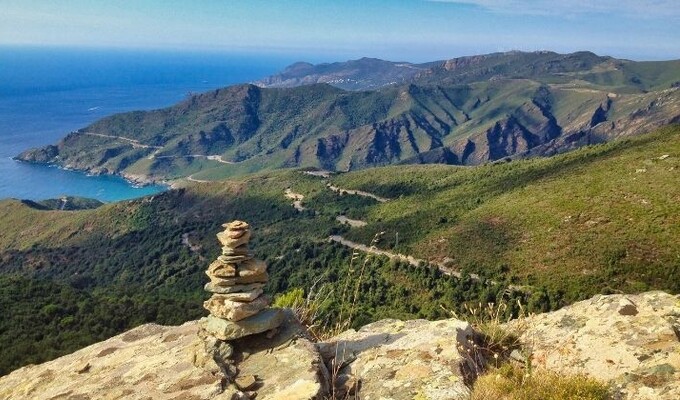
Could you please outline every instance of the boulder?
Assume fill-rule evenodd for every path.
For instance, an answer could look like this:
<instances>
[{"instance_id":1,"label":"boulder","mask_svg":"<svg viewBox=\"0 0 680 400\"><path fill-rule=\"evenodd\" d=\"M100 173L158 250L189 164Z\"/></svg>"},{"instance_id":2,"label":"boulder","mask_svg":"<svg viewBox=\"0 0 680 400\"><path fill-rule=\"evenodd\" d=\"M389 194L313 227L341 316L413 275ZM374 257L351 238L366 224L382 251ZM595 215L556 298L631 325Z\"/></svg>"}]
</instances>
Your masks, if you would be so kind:
<instances>
[{"instance_id":1,"label":"boulder","mask_svg":"<svg viewBox=\"0 0 680 400\"><path fill-rule=\"evenodd\" d=\"M675 400L680 399L680 296L657 292L649 292L637 295L599 295L554 312L532 316L526 320L508 323L510 329L522 329L521 341L536 367L543 367L560 373L571 374L581 373L611 384L618 398L624 399Z\"/></svg>"},{"instance_id":2,"label":"boulder","mask_svg":"<svg viewBox=\"0 0 680 400\"><path fill-rule=\"evenodd\" d=\"M465 353L469 340L473 335L473 330L467 322L452 319L432 322L423 320L404 321L392 320L384 320L364 326L359 331L349 330L323 343L317 345L332 374L339 378L335 381L336 390L346 391L358 385L361 398L367 400L381 399L402 400L418 398L434 400L444 400L467 399L471 393L463 380L469 366L468 359L461 352Z\"/></svg>"}]
</instances>

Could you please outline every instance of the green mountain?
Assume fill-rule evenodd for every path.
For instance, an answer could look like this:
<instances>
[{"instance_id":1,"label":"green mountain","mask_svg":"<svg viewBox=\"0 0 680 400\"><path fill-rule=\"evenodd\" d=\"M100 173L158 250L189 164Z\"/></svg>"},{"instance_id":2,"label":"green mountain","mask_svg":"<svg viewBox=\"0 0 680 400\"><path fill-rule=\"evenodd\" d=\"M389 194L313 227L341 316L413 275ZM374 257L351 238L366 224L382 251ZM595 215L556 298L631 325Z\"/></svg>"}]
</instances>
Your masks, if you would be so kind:
<instances>
[{"instance_id":1,"label":"green mountain","mask_svg":"<svg viewBox=\"0 0 680 400\"><path fill-rule=\"evenodd\" d=\"M269 264L270 278L267 290L271 295L299 287L308 291L337 286L362 270L355 326L383 318L439 318L447 315L443 309L460 310L465 303L519 299L532 310L551 310L598 293L637 292L656 288L680 294L680 189L677 184L677 172L680 168L680 127L672 126L641 136L583 148L553 157L498 162L476 167L437 165L403 165L331 175L328 179L296 170L264 172L237 179L205 183L193 183L155 196L78 211L38 210L14 199L0 201L0 305L5 317L0 320L0 345L3 349L0 372L56 357L145 322L176 324L203 315L205 268L220 250L214 236L224 221L243 218L254 227L252 250ZM424 268L384 257L369 257L328 239L330 235L421 259ZM321 311L323 318L333 319L343 292L330 290ZM299 212L284 194L287 189L304 196ZM383 202L347 190L361 190L389 199ZM339 223L337 217L354 219L355 228Z\"/></svg>"},{"instance_id":2,"label":"green mountain","mask_svg":"<svg viewBox=\"0 0 680 400\"><path fill-rule=\"evenodd\" d=\"M299 62L291 65L279 73L255 82L257 86L270 88L291 87L321 83L326 83L347 90L370 90L380 88L385 86L402 84L413 79L417 75L440 63L434 62L422 64L416 64L405 62L393 62L372 58L362 58L357 60L351 60L346 62L326 63L314 65L309 63Z\"/></svg>"},{"instance_id":3,"label":"green mountain","mask_svg":"<svg viewBox=\"0 0 680 400\"><path fill-rule=\"evenodd\" d=\"M680 120L680 61L656 62L635 62L602 57L586 52L564 55L548 52L525 53L513 52L461 58L439 63L414 75L409 83L388 86L372 91L347 91L325 84L280 88L262 88L252 85L238 85L194 96L172 107L159 110L113 115L70 134L57 144L24 152L18 158L25 161L51 163L99 174L120 174L134 181L169 180L187 177L197 180L209 180L286 167L313 167L336 171L347 171L400 163L439 163L461 165L476 165L509 157L517 158L560 153L583 145L603 142L616 137L635 135ZM370 63L385 64L372 59Z\"/></svg>"}]
</instances>

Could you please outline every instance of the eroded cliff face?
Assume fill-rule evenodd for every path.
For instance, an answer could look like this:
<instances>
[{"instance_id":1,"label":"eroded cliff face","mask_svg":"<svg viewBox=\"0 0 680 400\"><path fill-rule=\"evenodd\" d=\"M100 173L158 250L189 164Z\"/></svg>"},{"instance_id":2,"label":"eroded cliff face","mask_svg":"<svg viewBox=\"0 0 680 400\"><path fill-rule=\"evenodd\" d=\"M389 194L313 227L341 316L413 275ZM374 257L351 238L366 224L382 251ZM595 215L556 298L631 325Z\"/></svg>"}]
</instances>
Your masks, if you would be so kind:
<instances>
[{"instance_id":1,"label":"eroded cliff face","mask_svg":"<svg viewBox=\"0 0 680 400\"><path fill-rule=\"evenodd\" d=\"M350 330L323 343L314 343L306 337L304 329L288 314L287 320L276 330L234 340L228 357L234 361L233 371L225 371L204 348L204 343L198 336L199 327L195 321L174 328L148 324L42 365L24 367L0 379L0 397L8 399L112 399L116 398L143 399L320 399L330 395L358 394L364 399L468 399L470 392L470 359L466 355L474 331L468 323L454 319L438 321L408 321L386 320L370 324L357 331ZM677 399L680 395L680 297L660 292L649 292L637 295L598 296L554 312L534 316L507 324L506 329L520 329L524 355L530 357L535 368L546 368L564 374L585 374L609 384L616 399Z\"/></svg>"}]
</instances>

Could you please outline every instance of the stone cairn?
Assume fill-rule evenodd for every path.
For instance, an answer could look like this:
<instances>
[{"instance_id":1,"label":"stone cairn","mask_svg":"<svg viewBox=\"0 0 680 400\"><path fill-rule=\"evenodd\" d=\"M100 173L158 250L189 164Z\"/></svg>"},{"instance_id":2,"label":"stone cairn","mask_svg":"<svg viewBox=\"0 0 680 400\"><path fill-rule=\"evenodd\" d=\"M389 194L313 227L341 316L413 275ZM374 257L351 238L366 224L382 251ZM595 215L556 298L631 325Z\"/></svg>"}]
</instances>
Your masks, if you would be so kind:
<instances>
[{"instance_id":1,"label":"stone cairn","mask_svg":"<svg viewBox=\"0 0 680 400\"><path fill-rule=\"evenodd\" d=\"M225 230L216 235L222 246L222 253L208 268L206 272L211 281L204 286L207 291L213 293L212 297L204 302L204 306L210 313L209 317L201 319L199 325L206 334L222 341L234 340L246 336L271 330L279 326L285 317L281 309L269 308L270 299L263 293L263 288L268 279L266 262L255 259L247 247L252 234L249 225L241 220L222 224Z\"/></svg>"},{"instance_id":2,"label":"stone cairn","mask_svg":"<svg viewBox=\"0 0 680 400\"><path fill-rule=\"evenodd\" d=\"M216 235L222 246L222 253L208 268L206 272L211 281L204 286L206 290L212 293L211 298L204 302L204 306L210 313L209 317L200 318L198 334L199 339L192 363L198 367L211 369L215 366L214 374L222 373L222 395L226 399L253 399L257 395L252 390L258 379L254 376L239 376L235 346L238 347L237 339L264 332L275 333L274 329L282 324L286 314L282 309L269 307L269 298L263 294L263 288L268 279L267 266L263 261L255 259L247 247L251 236L249 224L242 221L235 221L221 225L226 229Z\"/></svg>"}]
</instances>

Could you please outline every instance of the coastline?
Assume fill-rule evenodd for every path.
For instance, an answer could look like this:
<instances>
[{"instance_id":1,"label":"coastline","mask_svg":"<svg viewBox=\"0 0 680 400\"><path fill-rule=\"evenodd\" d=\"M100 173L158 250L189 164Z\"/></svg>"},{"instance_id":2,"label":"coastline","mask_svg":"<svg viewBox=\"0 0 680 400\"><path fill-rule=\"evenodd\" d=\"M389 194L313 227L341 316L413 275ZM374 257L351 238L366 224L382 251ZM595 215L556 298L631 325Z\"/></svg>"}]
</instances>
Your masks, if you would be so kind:
<instances>
[{"instance_id":1,"label":"coastline","mask_svg":"<svg viewBox=\"0 0 680 400\"><path fill-rule=\"evenodd\" d=\"M67 186L52 195L32 197L10 194L1 198L25 198L31 200L44 200L49 198L65 196L72 196L94 198L108 203L133 199L152 195L177 188L176 184L172 181L152 178L147 176L128 174L123 174L106 171L95 171L87 169L82 169L61 165L56 162L44 162L25 160L16 156L10 158L14 163L57 170L77 174L80 178L76 177L81 187L75 188ZM94 194L83 194L83 185L99 188ZM83 181L83 177L88 179L107 178L111 181ZM63 177L56 177L52 176L53 180L58 180ZM40 185L40 178L38 178L36 185ZM138 194L133 192L137 190L143 190ZM108 187L114 183L114 188ZM96 190L90 187L90 191ZM63 180L58 183L64 184ZM64 181L68 181L67 177Z\"/></svg>"}]
</instances>

